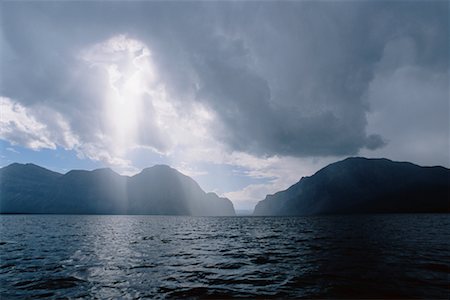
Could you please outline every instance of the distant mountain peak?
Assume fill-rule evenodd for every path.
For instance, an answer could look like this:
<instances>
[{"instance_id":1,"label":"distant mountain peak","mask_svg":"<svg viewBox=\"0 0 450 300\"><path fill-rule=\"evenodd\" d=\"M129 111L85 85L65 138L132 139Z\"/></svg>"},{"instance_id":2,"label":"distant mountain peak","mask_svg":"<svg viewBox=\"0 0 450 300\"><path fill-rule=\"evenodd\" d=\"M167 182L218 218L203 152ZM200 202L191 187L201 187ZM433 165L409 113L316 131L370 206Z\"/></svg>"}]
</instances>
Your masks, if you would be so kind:
<instances>
[{"instance_id":1,"label":"distant mountain peak","mask_svg":"<svg viewBox=\"0 0 450 300\"><path fill-rule=\"evenodd\" d=\"M102 173L119 175L119 174L115 172L115 171L108 167L104 168L99 168L92 171L93 172L98 173Z\"/></svg>"},{"instance_id":2,"label":"distant mountain peak","mask_svg":"<svg viewBox=\"0 0 450 300\"><path fill-rule=\"evenodd\" d=\"M42 167L32 163L19 163L15 162L10 164L6 166L5 167L5 168L10 167L24 167L33 168L46 169Z\"/></svg>"},{"instance_id":3,"label":"distant mountain peak","mask_svg":"<svg viewBox=\"0 0 450 300\"><path fill-rule=\"evenodd\" d=\"M143 168L141 172L148 171L162 170L171 171L177 171L177 170L173 168L168 165L164 164L158 164L149 167Z\"/></svg>"},{"instance_id":4,"label":"distant mountain peak","mask_svg":"<svg viewBox=\"0 0 450 300\"><path fill-rule=\"evenodd\" d=\"M14 162L16 163L11 163L11 164L0 169L0 172L3 174L12 172L13 173L22 173L22 176L40 176L44 175L49 176L61 176L62 174L47 169L38 165L31 163L20 163Z\"/></svg>"},{"instance_id":5,"label":"distant mountain peak","mask_svg":"<svg viewBox=\"0 0 450 300\"><path fill-rule=\"evenodd\" d=\"M160 168L165 169L163 168L168 169L173 169L173 168L166 164L157 164L149 168Z\"/></svg>"}]
</instances>

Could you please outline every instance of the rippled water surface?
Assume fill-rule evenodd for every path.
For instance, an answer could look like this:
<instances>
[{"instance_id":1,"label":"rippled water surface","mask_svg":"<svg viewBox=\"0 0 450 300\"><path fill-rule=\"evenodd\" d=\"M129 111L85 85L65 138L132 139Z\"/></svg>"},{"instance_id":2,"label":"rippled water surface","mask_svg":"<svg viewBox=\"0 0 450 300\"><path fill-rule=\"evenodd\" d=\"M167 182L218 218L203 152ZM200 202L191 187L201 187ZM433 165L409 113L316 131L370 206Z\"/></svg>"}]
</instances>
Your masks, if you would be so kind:
<instances>
[{"instance_id":1,"label":"rippled water surface","mask_svg":"<svg viewBox=\"0 0 450 300\"><path fill-rule=\"evenodd\" d=\"M134 216L2 215L0 243L0 292L3 299L41 296L48 298L72 297L107 298L209 297L214 298L237 297L321 297L346 298L350 297L449 298L450 245L448 235L450 231L450 215L381 215L318 217L204 217Z\"/></svg>"}]
</instances>

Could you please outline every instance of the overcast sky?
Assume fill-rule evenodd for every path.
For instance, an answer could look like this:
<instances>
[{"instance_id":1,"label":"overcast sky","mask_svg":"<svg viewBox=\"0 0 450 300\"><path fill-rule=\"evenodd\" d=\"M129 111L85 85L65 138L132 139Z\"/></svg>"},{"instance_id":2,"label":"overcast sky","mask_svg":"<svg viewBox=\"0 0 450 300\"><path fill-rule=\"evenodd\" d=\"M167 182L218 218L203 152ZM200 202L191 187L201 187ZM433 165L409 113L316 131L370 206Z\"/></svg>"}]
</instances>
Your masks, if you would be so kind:
<instances>
[{"instance_id":1,"label":"overcast sky","mask_svg":"<svg viewBox=\"0 0 450 300\"><path fill-rule=\"evenodd\" d=\"M450 166L449 53L449 1L359 1L177 2L87 2L83 1L15 2L1 1L1 50L0 98L1 112L0 126L1 167L14 162L32 162L63 173L72 168L91 169L108 166L122 174L133 174L145 167L160 163L168 164L197 180L206 191L214 191L231 199L237 209L250 209L267 194L286 188L331 162L350 156L383 157L425 165Z\"/></svg>"}]
</instances>

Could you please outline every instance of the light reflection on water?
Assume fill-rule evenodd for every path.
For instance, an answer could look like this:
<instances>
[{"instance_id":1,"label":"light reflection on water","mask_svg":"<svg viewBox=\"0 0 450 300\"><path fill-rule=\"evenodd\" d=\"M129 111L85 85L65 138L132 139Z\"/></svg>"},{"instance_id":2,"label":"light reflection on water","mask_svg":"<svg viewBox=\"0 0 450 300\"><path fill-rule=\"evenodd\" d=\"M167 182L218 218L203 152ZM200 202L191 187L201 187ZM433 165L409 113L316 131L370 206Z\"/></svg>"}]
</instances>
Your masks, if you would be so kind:
<instances>
[{"instance_id":1,"label":"light reflection on water","mask_svg":"<svg viewBox=\"0 0 450 300\"><path fill-rule=\"evenodd\" d=\"M448 284L450 261L450 245L447 237L450 227L450 215L383 215L308 217L196 217L150 216L1 215L0 244L0 293L5 299L41 296L50 298L67 297L129 298L152 297L256 297L323 297L342 298L354 297L447 298L450 291Z\"/></svg>"}]
</instances>

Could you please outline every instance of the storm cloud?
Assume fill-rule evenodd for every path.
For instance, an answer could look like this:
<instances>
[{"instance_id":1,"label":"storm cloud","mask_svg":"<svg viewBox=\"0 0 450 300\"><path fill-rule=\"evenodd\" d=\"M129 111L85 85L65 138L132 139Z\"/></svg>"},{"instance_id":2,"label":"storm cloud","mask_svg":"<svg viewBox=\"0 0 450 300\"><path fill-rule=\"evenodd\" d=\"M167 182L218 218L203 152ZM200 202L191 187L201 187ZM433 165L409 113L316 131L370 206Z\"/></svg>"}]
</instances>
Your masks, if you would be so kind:
<instances>
[{"instance_id":1,"label":"storm cloud","mask_svg":"<svg viewBox=\"0 0 450 300\"><path fill-rule=\"evenodd\" d=\"M108 133L102 114L104 110L103 92L108 84L103 70L83 62L79 53L117 36L141 42L150 50L152 61L177 118L192 115L193 106L200 104L215 116L208 126L208 133L231 152L240 151L263 157L276 155L297 157L354 155L363 150L377 150L391 142L374 127L368 127L368 117L377 104L374 80L385 74L391 74L401 67L410 66L422 72L448 80L448 3L444 1L413 2L399 1L318 2L298 1L294 2L136 2L2 2L2 68L1 95L15 101L30 110L36 107L49 107L62 117L79 143L102 148L102 143L113 143L98 138ZM151 99L143 100L144 106L137 117L140 134L135 143L163 152L170 151L176 143L155 121L156 108ZM437 128L448 127L448 114L439 116ZM439 96L436 100L440 110L448 108L448 101ZM448 130L443 128L440 137L448 135ZM26 140L22 131L20 142Z\"/></svg>"}]
</instances>

